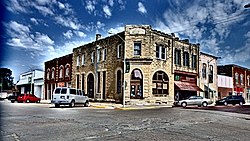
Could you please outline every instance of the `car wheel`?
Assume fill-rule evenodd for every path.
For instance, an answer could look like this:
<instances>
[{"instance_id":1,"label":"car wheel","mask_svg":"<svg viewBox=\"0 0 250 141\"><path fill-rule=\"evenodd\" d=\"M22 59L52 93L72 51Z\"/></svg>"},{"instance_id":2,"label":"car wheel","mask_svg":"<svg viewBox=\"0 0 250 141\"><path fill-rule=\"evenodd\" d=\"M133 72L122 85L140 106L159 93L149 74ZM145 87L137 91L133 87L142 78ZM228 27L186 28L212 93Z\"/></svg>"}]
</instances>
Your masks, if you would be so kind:
<instances>
[{"instance_id":1,"label":"car wheel","mask_svg":"<svg viewBox=\"0 0 250 141\"><path fill-rule=\"evenodd\" d=\"M29 103L31 101L28 99L27 98L26 103Z\"/></svg>"},{"instance_id":2,"label":"car wheel","mask_svg":"<svg viewBox=\"0 0 250 141\"><path fill-rule=\"evenodd\" d=\"M208 105L208 103L207 102L203 102L202 105L203 107L207 107Z\"/></svg>"},{"instance_id":3,"label":"car wheel","mask_svg":"<svg viewBox=\"0 0 250 141\"><path fill-rule=\"evenodd\" d=\"M185 103L184 101L181 105L183 106L181 107L186 107L187 105L186 101Z\"/></svg>"},{"instance_id":4,"label":"car wheel","mask_svg":"<svg viewBox=\"0 0 250 141\"><path fill-rule=\"evenodd\" d=\"M38 100L37 103L40 103L40 100Z\"/></svg>"},{"instance_id":5,"label":"car wheel","mask_svg":"<svg viewBox=\"0 0 250 141\"><path fill-rule=\"evenodd\" d=\"M224 105L227 106L229 104L226 102L224 102Z\"/></svg>"},{"instance_id":6,"label":"car wheel","mask_svg":"<svg viewBox=\"0 0 250 141\"><path fill-rule=\"evenodd\" d=\"M11 103L14 103L16 101L12 100L11 99Z\"/></svg>"},{"instance_id":7,"label":"car wheel","mask_svg":"<svg viewBox=\"0 0 250 141\"><path fill-rule=\"evenodd\" d=\"M243 106L243 102L242 101L238 104L241 106Z\"/></svg>"},{"instance_id":8,"label":"car wheel","mask_svg":"<svg viewBox=\"0 0 250 141\"><path fill-rule=\"evenodd\" d=\"M55 107L58 108L61 106L59 104L55 104Z\"/></svg>"},{"instance_id":9,"label":"car wheel","mask_svg":"<svg viewBox=\"0 0 250 141\"><path fill-rule=\"evenodd\" d=\"M85 107L89 107L89 101L86 101L84 104Z\"/></svg>"},{"instance_id":10,"label":"car wheel","mask_svg":"<svg viewBox=\"0 0 250 141\"><path fill-rule=\"evenodd\" d=\"M74 107L75 105L75 101L73 99L69 105L70 107Z\"/></svg>"}]
</instances>

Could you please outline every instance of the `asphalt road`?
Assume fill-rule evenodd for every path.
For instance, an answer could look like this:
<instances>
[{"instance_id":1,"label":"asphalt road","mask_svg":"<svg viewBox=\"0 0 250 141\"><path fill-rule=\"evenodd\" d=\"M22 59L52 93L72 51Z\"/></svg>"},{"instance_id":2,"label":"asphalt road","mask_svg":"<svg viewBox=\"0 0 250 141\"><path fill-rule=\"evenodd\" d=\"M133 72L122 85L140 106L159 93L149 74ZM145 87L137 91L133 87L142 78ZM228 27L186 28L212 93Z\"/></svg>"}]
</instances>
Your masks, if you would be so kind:
<instances>
[{"instance_id":1,"label":"asphalt road","mask_svg":"<svg viewBox=\"0 0 250 141\"><path fill-rule=\"evenodd\" d=\"M101 141L105 140L124 141L150 141L154 140L159 141L177 141L182 140L195 141L199 141L203 140L208 141L249 141L250 137L250 115L246 114L241 114L234 112L229 112L197 108L158 108L154 109L126 110L103 109L99 109L88 107L62 108L55 108L48 104L11 103L4 101L0 101L1 113L0 139L4 141L58 141L56 140L65 141L71 140L76 141L88 140Z\"/></svg>"}]
</instances>

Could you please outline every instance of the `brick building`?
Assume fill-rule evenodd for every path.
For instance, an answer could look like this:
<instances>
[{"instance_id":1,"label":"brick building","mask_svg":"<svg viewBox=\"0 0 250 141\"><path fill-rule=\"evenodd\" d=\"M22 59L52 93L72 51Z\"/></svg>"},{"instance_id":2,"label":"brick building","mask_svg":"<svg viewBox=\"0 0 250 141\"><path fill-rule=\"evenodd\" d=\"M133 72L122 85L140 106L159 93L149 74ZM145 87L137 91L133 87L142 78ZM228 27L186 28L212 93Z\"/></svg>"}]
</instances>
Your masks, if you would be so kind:
<instances>
[{"instance_id":1,"label":"brick building","mask_svg":"<svg viewBox=\"0 0 250 141\"><path fill-rule=\"evenodd\" d=\"M250 83L249 80L250 75L249 74L249 69L236 65L232 64L228 65L220 66L218 66L218 73L219 75L223 75L227 76L232 77L233 82L233 88L230 94L229 92L228 95L242 95L245 99L249 100L249 91L250 85L247 85ZM223 95L225 95L224 93ZM220 91L220 88L219 89Z\"/></svg>"},{"instance_id":2,"label":"brick building","mask_svg":"<svg viewBox=\"0 0 250 141\"><path fill-rule=\"evenodd\" d=\"M95 99L109 100L122 101L124 92L125 96L125 101L128 103L136 103L147 102L151 103L160 102L164 102L173 105L175 94L178 93L178 97L184 97L197 94L197 90L201 90L197 85L199 51L199 45L189 43L188 40L180 40L172 34L170 35L151 29L151 27L146 25L142 26L137 26L127 25L124 31L109 37L101 38L99 34L96 37L96 41L73 49L72 74L72 87L83 89L87 92L90 98ZM123 82L125 85L125 92L123 89ZM178 88L175 93L174 87ZM185 92L190 92L187 96Z\"/></svg>"},{"instance_id":3,"label":"brick building","mask_svg":"<svg viewBox=\"0 0 250 141\"><path fill-rule=\"evenodd\" d=\"M66 87L70 87L71 85L72 66L72 53L46 62L45 61L45 65L44 82L44 88L45 86L44 93L44 99L47 100L51 100L52 94L54 89L59 86Z\"/></svg>"},{"instance_id":4,"label":"brick building","mask_svg":"<svg viewBox=\"0 0 250 141\"><path fill-rule=\"evenodd\" d=\"M217 76L217 59L219 58L212 55L202 52L200 52L199 75L199 85L203 92L200 92L200 95L206 98L208 98L214 101L218 96L218 86L217 81L218 83Z\"/></svg>"}]
</instances>

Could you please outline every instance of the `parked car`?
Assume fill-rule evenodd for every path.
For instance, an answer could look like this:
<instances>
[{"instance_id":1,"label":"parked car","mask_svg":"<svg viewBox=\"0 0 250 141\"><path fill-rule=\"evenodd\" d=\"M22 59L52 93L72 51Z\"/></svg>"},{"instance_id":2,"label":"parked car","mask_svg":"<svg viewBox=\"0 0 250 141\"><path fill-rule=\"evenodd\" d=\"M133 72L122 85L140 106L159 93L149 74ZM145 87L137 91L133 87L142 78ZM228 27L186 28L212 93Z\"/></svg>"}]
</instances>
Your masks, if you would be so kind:
<instances>
[{"instance_id":1,"label":"parked car","mask_svg":"<svg viewBox=\"0 0 250 141\"><path fill-rule=\"evenodd\" d=\"M55 104L55 107L60 107L60 105L69 105L70 107L74 107L76 103L77 104L82 104L86 107L90 106L89 105L89 99L87 95L85 94L84 90L81 90L73 88L62 87L58 87L54 90L53 95L51 102Z\"/></svg>"},{"instance_id":2,"label":"parked car","mask_svg":"<svg viewBox=\"0 0 250 141\"><path fill-rule=\"evenodd\" d=\"M12 101L10 102L13 103L16 101L17 101L18 97L18 94L16 93L14 93L8 96L8 100Z\"/></svg>"},{"instance_id":3,"label":"parked car","mask_svg":"<svg viewBox=\"0 0 250 141\"><path fill-rule=\"evenodd\" d=\"M240 95L230 95L232 96L228 96L222 99L216 101L216 105L223 105L227 106L229 104L233 104L234 105L239 104L241 107L244 103L245 105L245 99Z\"/></svg>"},{"instance_id":4,"label":"parked car","mask_svg":"<svg viewBox=\"0 0 250 141\"><path fill-rule=\"evenodd\" d=\"M18 96L17 101L20 102L27 102L25 103L35 102L40 103L40 101L41 99L32 94L22 94Z\"/></svg>"},{"instance_id":5,"label":"parked car","mask_svg":"<svg viewBox=\"0 0 250 141\"><path fill-rule=\"evenodd\" d=\"M187 99L181 100L176 103L176 104L180 106L185 107L189 105L196 105L206 107L213 102L209 99L205 98L204 98L201 96L191 96Z\"/></svg>"}]
</instances>

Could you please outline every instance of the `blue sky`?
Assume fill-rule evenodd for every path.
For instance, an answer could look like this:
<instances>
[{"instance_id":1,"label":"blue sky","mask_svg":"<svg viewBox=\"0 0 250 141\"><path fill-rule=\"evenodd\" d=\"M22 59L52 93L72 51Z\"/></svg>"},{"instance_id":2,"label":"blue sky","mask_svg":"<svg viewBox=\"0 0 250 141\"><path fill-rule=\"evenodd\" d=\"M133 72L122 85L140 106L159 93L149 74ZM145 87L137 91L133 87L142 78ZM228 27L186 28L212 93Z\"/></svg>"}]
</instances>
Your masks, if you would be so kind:
<instances>
[{"instance_id":1,"label":"blue sky","mask_svg":"<svg viewBox=\"0 0 250 141\"><path fill-rule=\"evenodd\" d=\"M108 32L116 33L123 30L125 25L130 24L150 25L155 29L167 33L174 33L182 39L188 38L193 43L201 43L201 51L223 58L219 60L219 64L237 64L241 66L250 68L250 9L244 9L244 5L250 2L249 0L59 0L4 0L2 3L1 13L3 17L1 20L2 27L1 38L1 57L0 66L10 68L13 72L15 79L15 83L19 78L19 74L27 71L31 68L38 68L43 69L45 61L71 53L73 48L95 40L95 34L100 33L104 37L108 36Z\"/></svg>"}]
</instances>

